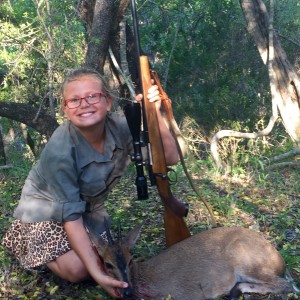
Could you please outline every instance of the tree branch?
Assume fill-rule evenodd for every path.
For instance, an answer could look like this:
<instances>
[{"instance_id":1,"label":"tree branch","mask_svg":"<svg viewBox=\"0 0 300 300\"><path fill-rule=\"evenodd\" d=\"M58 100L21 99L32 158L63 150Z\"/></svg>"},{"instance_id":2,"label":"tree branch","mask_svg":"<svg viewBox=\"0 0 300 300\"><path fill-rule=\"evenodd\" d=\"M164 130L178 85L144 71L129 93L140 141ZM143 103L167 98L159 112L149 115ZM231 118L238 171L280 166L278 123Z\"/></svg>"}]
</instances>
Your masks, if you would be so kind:
<instances>
[{"instance_id":1,"label":"tree branch","mask_svg":"<svg viewBox=\"0 0 300 300\"><path fill-rule=\"evenodd\" d=\"M285 52L281 45L277 35L272 26L272 37L273 47L270 47L270 29L268 33L268 26L270 26L269 18L271 17L268 13L263 0L239 0L248 25L247 28L254 40L257 46L261 56L265 64L267 63L267 59L270 55L269 51L274 51L274 58L272 64L272 70L274 78L274 84L276 87L276 103L281 116L282 122L287 132L296 143L300 143L300 109L299 105L300 101L300 81L297 73L289 61ZM274 5L275 4L270 2L270 14L273 14L272 10Z\"/></svg>"},{"instance_id":2,"label":"tree branch","mask_svg":"<svg viewBox=\"0 0 300 300\"><path fill-rule=\"evenodd\" d=\"M267 164L268 163L278 162L283 160L300 154L300 147L297 147L283 154L278 155L271 158L267 158L263 160L263 163Z\"/></svg>"},{"instance_id":3,"label":"tree branch","mask_svg":"<svg viewBox=\"0 0 300 300\"><path fill-rule=\"evenodd\" d=\"M296 168L300 167L300 162L280 162L282 163L278 163L273 165L269 167L269 170L280 169L280 168L293 167L298 167Z\"/></svg>"},{"instance_id":4,"label":"tree branch","mask_svg":"<svg viewBox=\"0 0 300 300\"><path fill-rule=\"evenodd\" d=\"M246 133L230 130L222 130L216 133L213 137L211 141L211 145L210 148L213 159L216 165L217 169L222 170L224 170L226 166L221 162L219 157L218 150L218 144L219 140L225 137L232 137L241 138L256 139L256 138L268 135L272 130L275 124L278 117L273 115L270 119L268 124L266 128L265 127L262 131L251 133Z\"/></svg>"},{"instance_id":5,"label":"tree branch","mask_svg":"<svg viewBox=\"0 0 300 300\"><path fill-rule=\"evenodd\" d=\"M49 138L52 134L54 130L60 125L57 123L56 119L51 116L44 108L39 113L39 117L35 120L37 109L29 104L22 103L4 102L0 102L0 116L4 117L23 123L32 128L38 131L39 133L44 134Z\"/></svg>"},{"instance_id":6,"label":"tree branch","mask_svg":"<svg viewBox=\"0 0 300 300\"><path fill-rule=\"evenodd\" d=\"M270 7L269 30L269 45L268 54L269 52L268 68L270 84L271 93L272 97L272 115L266 128L261 131L254 133L245 133L229 130L224 130L220 131L212 138L211 145L211 153L215 163L218 169L224 169L224 167L220 161L218 152L217 145L220 139L226 137L232 137L253 139L270 134L278 118L278 108L277 104L280 100L278 99L279 95L276 88L276 82L273 70L274 53L273 34L274 33L273 28L274 4L273 0L270 0Z\"/></svg>"}]
</instances>

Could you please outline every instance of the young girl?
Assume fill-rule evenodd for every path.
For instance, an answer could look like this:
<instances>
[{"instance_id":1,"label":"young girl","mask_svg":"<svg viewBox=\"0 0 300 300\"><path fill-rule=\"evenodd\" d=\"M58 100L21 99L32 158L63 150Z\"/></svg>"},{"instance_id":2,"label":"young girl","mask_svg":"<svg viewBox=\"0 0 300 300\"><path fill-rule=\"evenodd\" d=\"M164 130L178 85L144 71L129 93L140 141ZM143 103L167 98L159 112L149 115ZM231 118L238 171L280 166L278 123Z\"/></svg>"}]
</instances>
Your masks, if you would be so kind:
<instances>
[{"instance_id":1,"label":"young girl","mask_svg":"<svg viewBox=\"0 0 300 300\"><path fill-rule=\"evenodd\" d=\"M72 282L77 282L91 277L113 297L119 297L118 288L127 288L127 283L118 281L106 275L101 268L101 262L92 245L91 241L85 228L89 227L100 234L105 233L104 219L109 218L104 204L107 194L115 185L130 161L129 156L133 151L131 136L126 120L123 116L110 112L112 100L105 83L100 75L96 71L88 69L80 69L72 71L62 84L63 112L68 120L57 128L48 142L37 163L29 173L24 186L19 204L14 213L15 221L4 236L3 243L17 258L23 267L30 268L45 265L56 274L62 278ZM174 140L166 126L160 113L160 97L156 86L152 86L148 92L148 101L155 102L159 121L160 130L163 138L166 158L168 165L177 163L179 159ZM141 102L142 96L138 95L136 100Z\"/></svg>"}]
</instances>

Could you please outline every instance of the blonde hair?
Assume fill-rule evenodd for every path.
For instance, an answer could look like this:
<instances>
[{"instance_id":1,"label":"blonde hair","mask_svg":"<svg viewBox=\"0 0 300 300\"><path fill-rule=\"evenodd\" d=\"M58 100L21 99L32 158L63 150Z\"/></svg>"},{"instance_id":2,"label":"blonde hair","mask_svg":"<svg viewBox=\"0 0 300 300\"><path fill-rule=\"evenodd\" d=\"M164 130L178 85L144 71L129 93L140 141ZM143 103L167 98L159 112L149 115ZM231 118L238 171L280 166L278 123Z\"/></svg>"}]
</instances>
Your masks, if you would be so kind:
<instances>
[{"instance_id":1,"label":"blonde hair","mask_svg":"<svg viewBox=\"0 0 300 300\"><path fill-rule=\"evenodd\" d=\"M82 77L89 76L91 76L97 79L101 82L103 91L104 92L108 95L110 95L110 92L107 84L105 80L101 74L95 70L90 68L81 68L77 69L74 69L70 70L70 71L65 78L62 84L61 90L61 94L63 98L64 89L67 84L73 81L77 80Z\"/></svg>"}]
</instances>

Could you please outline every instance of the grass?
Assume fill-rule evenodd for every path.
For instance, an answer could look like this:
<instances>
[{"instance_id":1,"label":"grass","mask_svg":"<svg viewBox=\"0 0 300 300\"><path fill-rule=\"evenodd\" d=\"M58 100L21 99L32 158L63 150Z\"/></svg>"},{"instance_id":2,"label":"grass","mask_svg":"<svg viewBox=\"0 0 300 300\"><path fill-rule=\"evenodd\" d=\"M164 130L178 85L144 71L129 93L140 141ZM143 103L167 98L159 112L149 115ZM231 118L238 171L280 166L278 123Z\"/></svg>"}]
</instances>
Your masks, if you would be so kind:
<instances>
[{"instance_id":1,"label":"grass","mask_svg":"<svg viewBox=\"0 0 300 300\"><path fill-rule=\"evenodd\" d=\"M240 172L226 176L214 173L208 161L188 161L192 176L201 192L213 207L218 224L225 226L231 226L236 225L246 227L261 232L282 254L295 281L300 285L300 226L299 173L299 169L286 169L266 173L252 172ZM44 268L33 271L23 271L15 260L0 245L0 299L110 299L101 289L92 282L73 284L61 280ZM123 231L127 231L143 221L145 224L139 241L135 250L136 256L153 256L165 247L165 243L162 219L163 212L160 200L155 188L150 188L150 200L140 201L136 199L136 192L134 184L135 175L130 169L111 194L107 202L108 209L113 218L121 220ZM12 170L0 170L0 239L12 221L12 213L18 201L24 181L34 159L25 158L14 161ZM192 233L196 233L211 227L210 218L206 208L191 189L179 166L177 166L178 180L172 187L174 193L178 198L187 200L190 206L190 211L186 221ZM297 295L291 295L289 299L296 299Z\"/></svg>"}]
</instances>

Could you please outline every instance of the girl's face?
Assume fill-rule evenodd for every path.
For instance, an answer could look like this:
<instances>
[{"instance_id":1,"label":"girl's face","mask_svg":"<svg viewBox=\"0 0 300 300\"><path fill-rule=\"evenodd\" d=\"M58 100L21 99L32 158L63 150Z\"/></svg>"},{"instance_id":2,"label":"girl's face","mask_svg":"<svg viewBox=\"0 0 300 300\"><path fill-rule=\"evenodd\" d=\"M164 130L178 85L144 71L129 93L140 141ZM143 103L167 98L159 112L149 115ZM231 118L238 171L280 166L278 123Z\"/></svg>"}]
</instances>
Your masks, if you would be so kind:
<instances>
[{"instance_id":1,"label":"girl's face","mask_svg":"<svg viewBox=\"0 0 300 300\"><path fill-rule=\"evenodd\" d=\"M78 128L83 130L99 124L104 123L107 113L111 108L112 102L110 96L101 97L100 101L94 104L89 104L85 99L81 99L81 104L76 108L70 108L66 105L63 106L63 111L66 117ZM93 76L86 75L77 79L66 84L64 88L63 93L64 100L74 99L78 99L89 96L96 93L101 93L106 94L102 89L102 84L100 80Z\"/></svg>"}]
</instances>

